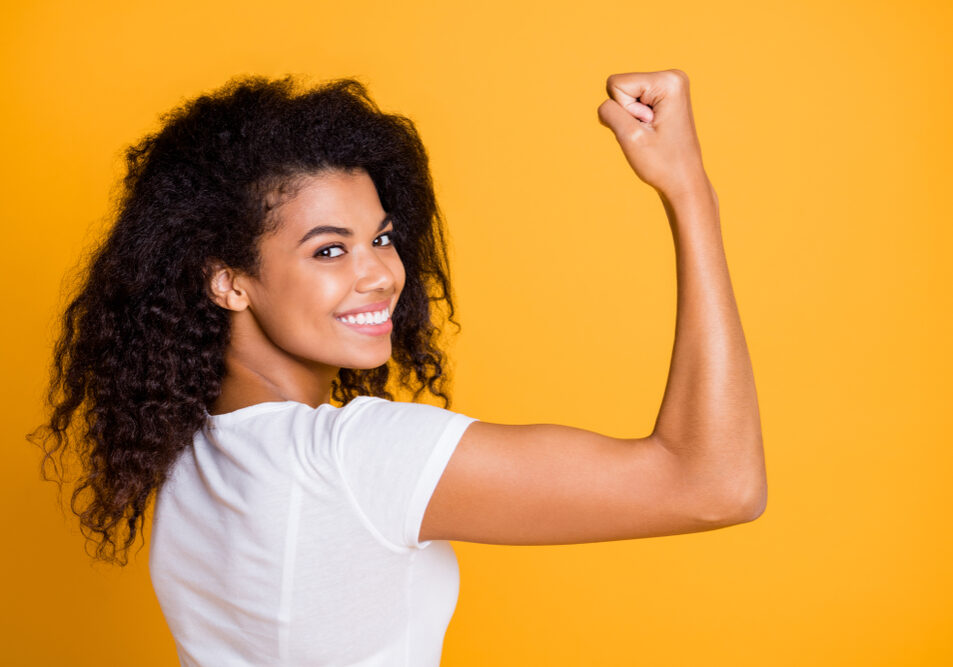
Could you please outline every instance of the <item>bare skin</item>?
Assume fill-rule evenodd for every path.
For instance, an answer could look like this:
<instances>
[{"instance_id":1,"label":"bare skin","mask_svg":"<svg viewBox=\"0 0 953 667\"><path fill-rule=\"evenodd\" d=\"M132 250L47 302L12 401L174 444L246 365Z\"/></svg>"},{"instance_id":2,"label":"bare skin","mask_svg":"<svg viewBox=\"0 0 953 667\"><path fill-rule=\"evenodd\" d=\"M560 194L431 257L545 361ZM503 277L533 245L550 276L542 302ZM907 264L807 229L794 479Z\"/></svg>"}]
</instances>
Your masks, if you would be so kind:
<instances>
[{"instance_id":1,"label":"bare skin","mask_svg":"<svg viewBox=\"0 0 953 667\"><path fill-rule=\"evenodd\" d=\"M389 333L370 335L338 321L335 315L372 304L386 303L393 313L405 280L404 269L390 236L394 224L387 219L372 181L365 171L327 172L309 178L295 197L277 209L280 221L277 231L260 242L261 268L257 279L220 265L208 285L216 303L230 311L232 334L226 353L226 373L219 398L210 410L211 415L229 412L262 402L294 400L315 407L329 400L331 382L341 367L373 369L387 362L392 351ZM350 235L332 232L318 234L298 243L314 226L332 226L352 231Z\"/></svg>"},{"instance_id":2,"label":"bare skin","mask_svg":"<svg viewBox=\"0 0 953 667\"><path fill-rule=\"evenodd\" d=\"M474 422L463 435L434 492L422 522L419 540L448 539L485 543L530 545L598 542L710 530L756 519L766 507L767 487L758 404L751 364L730 282L721 236L717 197L705 173L691 109L688 76L679 70L611 75L606 83L609 98L598 109L600 122L613 131L634 173L660 194L675 240L678 287L676 333L668 382L653 433L642 438L614 438L581 429L552 424L506 425Z\"/></svg>"},{"instance_id":3,"label":"bare skin","mask_svg":"<svg viewBox=\"0 0 953 667\"><path fill-rule=\"evenodd\" d=\"M612 75L607 82L608 99L599 107L599 120L612 131L636 175L659 192L675 241L678 296L676 331L668 382L653 433L643 438L616 438L569 426L550 424L512 425L475 421L464 432L434 491L419 529L419 540L443 539L499 544L559 544L607 541L709 530L756 519L766 507L767 487L759 413L752 369L730 280L722 241L717 196L703 168L690 102L688 77L679 70ZM340 368L373 368L386 362L391 352L389 335L367 336L336 320L341 311L384 303L396 306L405 277L399 255L380 236L385 213L365 172L317 177L280 211L282 228L262 243L263 271L257 280L220 266L209 285L217 304L232 311L233 337L226 359L228 371L214 414L265 401L296 400L314 407L327 401L331 380ZM299 247L297 241L313 224L349 227L352 236L320 236ZM314 251L333 243L341 247L341 255L317 259Z\"/></svg>"}]
</instances>

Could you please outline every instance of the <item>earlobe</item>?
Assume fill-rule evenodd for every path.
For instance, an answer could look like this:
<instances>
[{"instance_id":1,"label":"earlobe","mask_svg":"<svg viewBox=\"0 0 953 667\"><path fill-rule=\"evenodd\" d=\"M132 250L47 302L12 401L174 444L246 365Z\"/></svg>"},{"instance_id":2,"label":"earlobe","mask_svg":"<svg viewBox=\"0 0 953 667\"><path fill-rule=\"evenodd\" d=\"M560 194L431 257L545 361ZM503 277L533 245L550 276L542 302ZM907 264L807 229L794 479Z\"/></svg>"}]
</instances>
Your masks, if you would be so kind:
<instances>
[{"instance_id":1,"label":"earlobe","mask_svg":"<svg viewBox=\"0 0 953 667\"><path fill-rule=\"evenodd\" d=\"M209 298L219 306L227 310L238 311L245 310L249 305L247 292L242 288L237 279L238 275L236 271L219 262L211 262L206 269L207 280L206 285Z\"/></svg>"}]
</instances>

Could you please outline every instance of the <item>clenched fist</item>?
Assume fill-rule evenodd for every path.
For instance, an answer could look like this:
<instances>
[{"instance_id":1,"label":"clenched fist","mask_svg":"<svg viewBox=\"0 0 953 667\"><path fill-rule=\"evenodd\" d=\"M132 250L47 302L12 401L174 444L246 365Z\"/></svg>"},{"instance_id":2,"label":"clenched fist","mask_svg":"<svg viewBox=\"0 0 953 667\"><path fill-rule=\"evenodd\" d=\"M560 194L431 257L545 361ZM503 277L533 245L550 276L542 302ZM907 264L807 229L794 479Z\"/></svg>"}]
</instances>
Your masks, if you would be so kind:
<instances>
[{"instance_id":1,"label":"clenched fist","mask_svg":"<svg viewBox=\"0 0 953 667\"><path fill-rule=\"evenodd\" d=\"M673 198L694 188L708 188L714 194L702 164L701 149L696 133L690 101L688 76L680 70L671 69L657 72L636 72L610 75L606 86L609 97L597 108L600 122L613 131L630 165L640 179L668 198Z\"/></svg>"}]
</instances>

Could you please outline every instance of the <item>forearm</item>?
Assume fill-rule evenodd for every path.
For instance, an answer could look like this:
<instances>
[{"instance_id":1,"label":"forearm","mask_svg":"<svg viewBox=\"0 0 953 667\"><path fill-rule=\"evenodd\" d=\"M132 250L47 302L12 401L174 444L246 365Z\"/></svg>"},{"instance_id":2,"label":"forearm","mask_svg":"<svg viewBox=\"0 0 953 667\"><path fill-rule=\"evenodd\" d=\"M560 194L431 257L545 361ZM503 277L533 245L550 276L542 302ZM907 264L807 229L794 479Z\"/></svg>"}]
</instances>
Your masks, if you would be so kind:
<instances>
[{"instance_id":1,"label":"forearm","mask_svg":"<svg viewBox=\"0 0 953 667\"><path fill-rule=\"evenodd\" d=\"M661 196L672 230L676 249L677 297L676 331L669 376L653 435L680 458L712 488L722 490L735 502L754 509L763 504L766 488L760 419L752 366L731 284L722 240L717 198L706 177L699 177L694 184L672 197Z\"/></svg>"}]
</instances>

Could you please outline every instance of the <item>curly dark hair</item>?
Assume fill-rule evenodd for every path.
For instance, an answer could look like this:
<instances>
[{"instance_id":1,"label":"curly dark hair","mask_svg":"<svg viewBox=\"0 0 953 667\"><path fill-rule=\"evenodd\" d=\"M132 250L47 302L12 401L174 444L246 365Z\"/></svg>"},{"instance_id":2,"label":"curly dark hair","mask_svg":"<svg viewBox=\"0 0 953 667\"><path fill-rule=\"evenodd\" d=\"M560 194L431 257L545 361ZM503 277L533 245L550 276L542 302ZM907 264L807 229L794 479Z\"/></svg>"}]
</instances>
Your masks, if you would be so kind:
<instances>
[{"instance_id":1,"label":"curly dark hair","mask_svg":"<svg viewBox=\"0 0 953 667\"><path fill-rule=\"evenodd\" d=\"M360 394L394 399L387 386L412 390L415 402L425 390L450 406L446 360L438 346L440 309L446 307L446 319L455 325L443 217L436 202L428 157L413 122L404 116L382 113L360 81L345 78L306 88L291 76L279 79L248 76L234 78L221 88L187 102L162 116L161 128L126 150L127 173L116 201L116 218L103 243L94 250L63 316L53 356L47 400L50 418L26 437L42 449L41 476L48 481L47 467L56 452L74 454L83 469L69 503L89 544L98 543L92 558L123 566L144 520L145 511L179 454L189 446L221 389L230 334L228 312L211 301L206 288L211 259L258 277L260 239L278 224L269 212L294 192L302 177L330 170L365 170L372 179L382 204L395 220L394 242L407 273L400 308L393 313L392 358L386 365L367 370L342 368L332 383L331 399L343 405Z\"/></svg>"}]
</instances>

